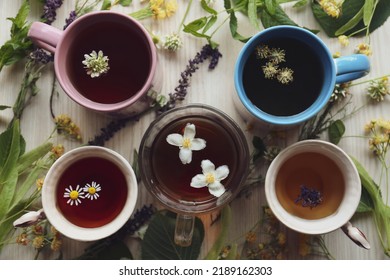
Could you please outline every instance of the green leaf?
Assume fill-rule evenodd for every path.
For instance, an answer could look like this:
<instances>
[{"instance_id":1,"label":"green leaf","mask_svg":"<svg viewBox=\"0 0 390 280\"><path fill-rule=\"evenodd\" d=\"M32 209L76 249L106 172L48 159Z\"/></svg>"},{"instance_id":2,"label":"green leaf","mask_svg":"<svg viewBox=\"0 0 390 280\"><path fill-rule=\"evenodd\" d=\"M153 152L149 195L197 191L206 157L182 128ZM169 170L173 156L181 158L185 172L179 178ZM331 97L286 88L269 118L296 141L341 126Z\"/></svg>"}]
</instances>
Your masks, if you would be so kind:
<instances>
[{"instance_id":1,"label":"green leaf","mask_svg":"<svg viewBox=\"0 0 390 280\"><path fill-rule=\"evenodd\" d=\"M367 27L370 22L372 15L373 17L374 9L374 4L375 0L365 0L364 6L363 17L363 22Z\"/></svg>"},{"instance_id":2,"label":"green leaf","mask_svg":"<svg viewBox=\"0 0 390 280\"><path fill-rule=\"evenodd\" d=\"M301 1L297 1L293 6L295 8L299 8L304 6L308 4L308 0L299 0Z\"/></svg>"},{"instance_id":3,"label":"green leaf","mask_svg":"<svg viewBox=\"0 0 390 280\"><path fill-rule=\"evenodd\" d=\"M120 0L119 4L120 2L120 6L121 5L125 7L130 6L130 5L132 2L132 0Z\"/></svg>"},{"instance_id":4,"label":"green leaf","mask_svg":"<svg viewBox=\"0 0 390 280\"><path fill-rule=\"evenodd\" d=\"M321 26L329 37L335 37L336 31L338 30L358 14L361 9L364 8L365 0L345 0L342 6L342 15L336 19L329 16L324 12L320 6L317 1L313 1L311 7L314 15L316 19ZM376 6L374 14L370 24L369 31L370 33L384 24L390 15L390 6L388 1L380 0ZM362 29L365 27L363 20L363 16L357 25L351 29L344 33L344 35L349 35ZM365 31L363 31L355 34L356 36L361 35L365 35ZM340 32L339 35L343 35Z\"/></svg>"},{"instance_id":5,"label":"green leaf","mask_svg":"<svg viewBox=\"0 0 390 280\"><path fill-rule=\"evenodd\" d=\"M96 251L93 255L86 254L79 257L78 260L115 260L128 259L132 260L133 258L131 252L124 242L120 240L116 239L115 240L114 239L110 245L111 246L101 246L101 249Z\"/></svg>"},{"instance_id":6,"label":"green leaf","mask_svg":"<svg viewBox=\"0 0 390 280\"><path fill-rule=\"evenodd\" d=\"M365 213L370 212L374 210L374 205L372 199L369 194L365 188L362 188L361 198L357 209L356 212L361 213Z\"/></svg>"},{"instance_id":7,"label":"green leaf","mask_svg":"<svg viewBox=\"0 0 390 280\"><path fill-rule=\"evenodd\" d=\"M357 14L349 20L346 24L342 26L335 32L335 36L339 36L345 34L359 23L363 17L363 8L361 8Z\"/></svg>"},{"instance_id":8,"label":"green leaf","mask_svg":"<svg viewBox=\"0 0 390 280\"><path fill-rule=\"evenodd\" d=\"M228 205L222 209L221 218L221 224L222 226L221 231L217 239L205 258L207 260L217 260L220 253L225 245L227 238L232 218L231 207Z\"/></svg>"},{"instance_id":9,"label":"green leaf","mask_svg":"<svg viewBox=\"0 0 390 280\"><path fill-rule=\"evenodd\" d=\"M0 51L0 72L4 66L13 64L23 59L32 48L32 43L30 39L28 39L27 34L30 26L26 23L27 15L29 14L30 8L28 0L24 1L15 18L7 18L12 22L11 31L11 38L1 46Z\"/></svg>"},{"instance_id":10,"label":"green leaf","mask_svg":"<svg viewBox=\"0 0 390 280\"><path fill-rule=\"evenodd\" d=\"M214 25L217 20L217 16L211 16L204 27L202 31L203 35L205 33Z\"/></svg>"},{"instance_id":11,"label":"green leaf","mask_svg":"<svg viewBox=\"0 0 390 280\"><path fill-rule=\"evenodd\" d=\"M265 0L265 5L266 9L269 13L271 15L275 15L276 11L276 2L275 4L274 0Z\"/></svg>"},{"instance_id":12,"label":"green leaf","mask_svg":"<svg viewBox=\"0 0 390 280\"><path fill-rule=\"evenodd\" d=\"M238 33L237 28L238 30L238 26L237 17L236 17L234 12L232 10L230 13L230 18L229 25L232 37L236 40L238 40L244 43L248 41L251 38L249 37L245 37Z\"/></svg>"},{"instance_id":13,"label":"green leaf","mask_svg":"<svg viewBox=\"0 0 390 280\"><path fill-rule=\"evenodd\" d=\"M204 27L206 25L207 21L207 17L203 17L198 19L197 19L193 21L186 25L184 25L184 27L183 31L189 33L194 32L192 31L197 31Z\"/></svg>"},{"instance_id":14,"label":"green leaf","mask_svg":"<svg viewBox=\"0 0 390 280\"><path fill-rule=\"evenodd\" d=\"M49 142L45 142L47 143L42 144L19 157L18 162L18 170L19 174L23 173L24 172L29 168L31 167L33 163L45 156L52 148L53 144Z\"/></svg>"},{"instance_id":15,"label":"green leaf","mask_svg":"<svg viewBox=\"0 0 390 280\"><path fill-rule=\"evenodd\" d=\"M248 16L249 20L252 25L253 26L257 29L259 29L258 17L257 13L257 9L256 0L249 0L248 3Z\"/></svg>"},{"instance_id":16,"label":"green leaf","mask_svg":"<svg viewBox=\"0 0 390 280\"><path fill-rule=\"evenodd\" d=\"M345 132L345 127L344 123L340 120L335 120L337 121L333 121L329 126L328 130L329 138L330 142L334 144L338 144Z\"/></svg>"},{"instance_id":17,"label":"green leaf","mask_svg":"<svg viewBox=\"0 0 390 280\"><path fill-rule=\"evenodd\" d=\"M13 126L8 129L13 132L5 134L1 134L0 138L5 137L9 139L1 139L0 143L1 142L8 142L9 144L5 147L5 151L1 151L4 153L2 157L6 160L3 163L2 168L0 172L0 220L5 216L10 206L15 193L16 185L18 179L17 162L20 152L20 135L19 122L18 120L13 123Z\"/></svg>"},{"instance_id":18,"label":"green leaf","mask_svg":"<svg viewBox=\"0 0 390 280\"><path fill-rule=\"evenodd\" d=\"M297 24L289 18L289 17L278 4L275 7L275 12L276 13L272 14L266 9L261 9L260 12L260 18L264 28L268 28L273 26L282 25L290 25L297 26Z\"/></svg>"},{"instance_id":19,"label":"green leaf","mask_svg":"<svg viewBox=\"0 0 390 280\"><path fill-rule=\"evenodd\" d=\"M229 13L231 11L229 11L231 8L231 0L224 0L224 7L226 11L227 9Z\"/></svg>"},{"instance_id":20,"label":"green leaf","mask_svg":"<svg viewBox=\"0 0 390 280\"><path fill-rule=\"evenodd\" d=\"M111 9L112 6L111 1L112 0L104 0L101 7L101 10L107 10Z\"/></svg>"},{"instance_id":21,"label":"green leaf","mask_svg":"<svg viewBox=\"0 0 390 280\"><path fill-rule=\"evenodd\" d=\"M213 15L217 15L217 11L212 8L209 6L208 5L205 0L201 0L201 7L207 12Z\"/></svg>"},{"instance_id":22,"label":"green leaf","mask_svg":"<svg viewBox=\"0 0 390 280\"><path fill-rule=\"evenodd\" d=\"M170 214L165 215L158 211L151 220L142 243L141 253L142 259L167 260L179 260L190 259L194 260L198 258L200 252L200 248L204 237L204 231L202 222L197 218L196 218L193 238L192 243L189 247L183 247L177 246L174 242L174 234L176 221L175 217Z\"/></svg>"},{"instance_id":23,"label":"green leaf","mask_svg":"<svg viewBox=\"0 0 390 280\"><path fill-rule=\"evenodd\" d=\"M13 108L10 106L4 105L0 105L0 109L1 111L6 109Z\"/></svg>"}]
</instances>

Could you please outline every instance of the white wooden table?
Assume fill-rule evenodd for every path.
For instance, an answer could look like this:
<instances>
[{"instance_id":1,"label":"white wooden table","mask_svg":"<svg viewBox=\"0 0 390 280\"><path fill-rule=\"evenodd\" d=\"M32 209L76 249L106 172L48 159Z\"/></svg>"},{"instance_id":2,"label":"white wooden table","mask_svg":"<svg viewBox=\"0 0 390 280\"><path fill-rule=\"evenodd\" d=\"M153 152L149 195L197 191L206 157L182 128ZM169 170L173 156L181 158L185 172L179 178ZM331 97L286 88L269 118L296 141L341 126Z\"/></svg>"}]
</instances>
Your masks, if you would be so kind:
<instances>
[{"instance_id":1,"label":"white wooden table","mask_svg":"<svg viewBox=\"0 0 390 280\"><path fill-rule=\"evenodd\" d=\"M215 71L208 71L207 65L202 65L192 79L188 95L183 104L198 102L211 105L223 110L238 122L245 132L249 145L253 135L261 135L261 131L254 130L248 131L244 122L234 107L232 97L235 93L233 78L233 71L237 55L243 44L232 39L227 22L215 35L214 40L220 43L220 51L223 55ZM22 133L27 141L27 150L31 149L45 141L52 131L54 127L49 110L49 100L53 79L53 68L51 64L44 72L38 83L40 90L39 94L33 98L24 112L21 122ZM357 247L339 230L326 235L325 240L329 249L337 259L386 259L378 239L374 223L370 215L358 215L352 220L368 237L373 249L368 251ZM181 33L185 45L177 52L172 54L159 49L159 60L164 70L164 80L162 93L166 94L173 91L188 60L194 57L206 41ZM241 197L232 203L233 217L229 240L242 236L259 220L262 206L266 204L262 185L254 189L250 198ZM63 113L68 115L81 127L84 143L90 139L109 122L109 118L82 108L67 97L57 85L58 96L54 100L54 109L57 115ZM133 150L138 148L142 136L148 125L155 117L154 112L143 117L136 123L128 125L107 142L105 146L120 153L131 162L133 158ZM373 54L370 58L372 66L371 73L364 80L390 74L390 53L388 49L390 41L390 21L370 35ZM376 105L368 105L345 121L347 129L346 135L361 137L364 133L364 126L369 120L380 117L390 119L389 105L390 99ZM380 167L378 161L374 160L368 148L367 140L356 137L342 138L339 146L359 160L375 179L379 177ZM12 105L18 93L23 73L23 62L13 66L4 68L0 75L0 104ZM141 22L149 29L165 34L176 31L185 11L187 1L178 0L179 7L175 15L167 19L158 21L150 19ZM0 45L8 40L11 23L6 18L15 16L23 0L0 0ZM299 24L316 29L320 29L309 8L298 10L293 9L289 6L284 6L289 16ZM33 249L14 244L6 246L0 254L0 259L31 259L34 255ZM349 47L342 47L337 39L329 39L323 31L317 35L324 40L332 52L340 51L343 55L352 53L354 48L364 38L351 38ZM210 216L204 218L206 233L202 249L201 256L205 255L211 247L219 231L218 223L210 227ZM64 241L63 257L67 259L80 255L87 244L66 239ZM74 7L76 0L67 0L58 12L57 20L52 24L61 29L69 13ZM367 84L352 87L353 103L358 107L367 102L366 90ZM257 32L244 16L238 14L240 32L248 36ZM154 201L145 189L141 186L137 209ZM0 131L4 130L12 116L11 110L0 111ZM186 23L200 16L202 12L198 1L194 1L192 8L187 18ZM62 143L67 151L77 147L80 143L57 137L54 142ZM129 8L117 7L113 10L129 13L140 8L139 1L134 0ZM41 14L41 8L32 0L32 15L31 21L38 20ZM296 141L296 133L292 132L284 141L286 145ZM288 235L288 243L292 251L296 243L293 235ZM139 245L136 241L128 240L134 255ZM217 1L216 10L222 10L222 1Z\"/></svg>"}]
</instances>

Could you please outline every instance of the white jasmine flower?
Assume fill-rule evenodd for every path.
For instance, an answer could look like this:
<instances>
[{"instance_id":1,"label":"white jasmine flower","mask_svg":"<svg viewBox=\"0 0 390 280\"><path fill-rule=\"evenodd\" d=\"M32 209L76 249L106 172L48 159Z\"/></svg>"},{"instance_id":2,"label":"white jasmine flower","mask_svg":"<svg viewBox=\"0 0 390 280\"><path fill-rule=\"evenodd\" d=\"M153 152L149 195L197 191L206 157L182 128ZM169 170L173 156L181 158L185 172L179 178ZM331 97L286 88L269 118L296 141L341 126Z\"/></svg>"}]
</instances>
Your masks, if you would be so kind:
<instances>
[{"instance_id":1,"label":"white jasmine flower","mask_svg":"<svg viewBox=\"0 0 390 280\"><path fill-rule=\"evenodd\" d=\"M227 177L229 173L229 169L227 165L223 165L215 169L215 165L209 160L202 160L201 165L203 174L199 174L193 177L191 181L191 187L197 188L208 187L210 193L216 197L220 197L226 191L224 185L219 182L223 180Z\"/></svg>"},{"instance_id":2,"label":"white jasmine flower","mask_svg":"<svg viewBox=\"0 0 390 280\"><path fill-rule=\"evenodd\" d=\"M32 225L36 223L45 218L45 213L44 215L43 209L41 209L37 211L32 211L28 212L13 222L13 226L16 227L27 227Z\"/></svg>"},{"instance_id":3,"label":"white jasmine flower","mask_svg":"<svg viewBox=\"0 0 390 280\"><path fill-rule=\"evenodd\" d=\"M109 60L107 56L104 56L102 51L100 50L97 54L95 50L93 50L89 55L87 54L84 55L85 60L82 61L82 64L84 64L87 71L87 74L91 76L91 78L99 77L101 75L107 73L110 68L108 62Z\"/></svg>"},{"instance_id":4,"label":"white jasmine flower","mask_svg":"<svg viewBox=\"0 0 390 280\"><path fill-rule=\"evenodd\" d=\"M194 124L188 123L185 128L183 135L176 133L168 135L166 139L169 144L180 147L179 157L182 163L185 164L192 162L192 151L196 151L204 149L206 146L206 140L199 138L195 138L196 133L196 129Z\"/></svg>"},{"instance_id":5,"label":"white jasmine flower","mask_svg":"<svg viewBox=\"0 0 390 280\"><path fill-rule=\"evenodd\" d=\"M69 198L67 202L69 204L70 204L72 207L74 203L77 207L79 203L80 205L81 203L81 202L80 198L84 199L84 193L78 184L75 190L74 191L71 185L67 188L65 189L64 198Z\"/></svg>"},{"instance_id":6,"label":"white jasmine flower","mask_svg":"<svg viewBox=\"0 0 390 280\"><path fill-rule=\"evenodd\" d=\"M85 198L90 198L91 200L96 199L100 196L99 195L98 192L101 191L101 186L95 182L93 181L91 184L87 183L83 189L84 192L86 193Z\"/></svg>"}]
</instances>

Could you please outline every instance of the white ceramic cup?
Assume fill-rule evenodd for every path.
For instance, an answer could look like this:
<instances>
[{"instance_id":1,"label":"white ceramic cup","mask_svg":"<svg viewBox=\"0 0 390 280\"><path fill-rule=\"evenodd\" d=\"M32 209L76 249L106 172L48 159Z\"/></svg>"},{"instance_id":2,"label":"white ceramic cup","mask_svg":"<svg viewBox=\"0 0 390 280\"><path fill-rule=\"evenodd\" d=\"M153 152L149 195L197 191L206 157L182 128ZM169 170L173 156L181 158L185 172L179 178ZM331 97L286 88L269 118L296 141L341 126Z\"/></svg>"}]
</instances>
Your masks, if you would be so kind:
<instances>
[{"instance_id":1,"label":"white ceramic cup","mask_svg":"<svg viewBox=\"0 0 390 280\"><path fill-rule=\"evenodd\" d=\"M357 170L353 162L342 149L332 143L320 140L305 140L296 143L284 149L280 153L272 162L267 172L265 182L265 192L268 204L276 217L284 224L288 227L298 232L315 235L328 233L340 228L358 245L367 249L370 247L363 233L349 223L357 208L361 197L361 181ZM345 190L341 202L336 210L331 214L322 218L314 219L305 219L292 214L286 210L279 200L276 190L276 180L283 165L291 158L302 153L316 153L325 156L335 164L341 172L343 178ZM319 163L311 162L313 166Z\"/></svg>"},{"instance_id":2,"label":"white ceramic cup","mask_svg":"<svg viewBox=\"0 0 390 280\"><path fill-rule=\"evenodd\" d=\"M138 193L138 187L136 178L133 169L125 158L116 152L107 148L94 146L86 146L74 149L66 153L62 156L52 165L45 178L42 190L42 198L43 210L50 223L60 232L64 235L72 239L83 241L91 241L104 238L118 231L128 220L133 212L136 204ZM127 196L123 208L113 220L101 226L97 227L85 228L74 224L65 217L59 208L56 195L58 183L64 171L77 161L91 157L94 158L102 158L109 161L115 165L125 177L127 188Z\"/></svg>"}]
</instances>

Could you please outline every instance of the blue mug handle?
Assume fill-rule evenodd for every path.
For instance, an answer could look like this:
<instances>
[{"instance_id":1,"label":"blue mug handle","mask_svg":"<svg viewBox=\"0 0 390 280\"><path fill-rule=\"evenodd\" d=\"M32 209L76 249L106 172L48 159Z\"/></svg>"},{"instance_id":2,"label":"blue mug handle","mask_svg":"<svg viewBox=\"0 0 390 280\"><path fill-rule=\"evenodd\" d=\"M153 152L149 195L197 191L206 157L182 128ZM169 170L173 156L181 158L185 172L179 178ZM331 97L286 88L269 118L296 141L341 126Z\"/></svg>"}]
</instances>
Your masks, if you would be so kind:
<instances>
[{"instance_id":1,"label":"blue mug handle","mask_svg":"<svg viewBox=\"0 0 390 280\"><path fill-rule=\"evenodd\" d=\"M362 54L355 54L346 56L334 59L336 67L336 84L348 82L362 77L366 75L370 70L370 64L369 60L367 56Z\"/></svg>"}]
</instances>

